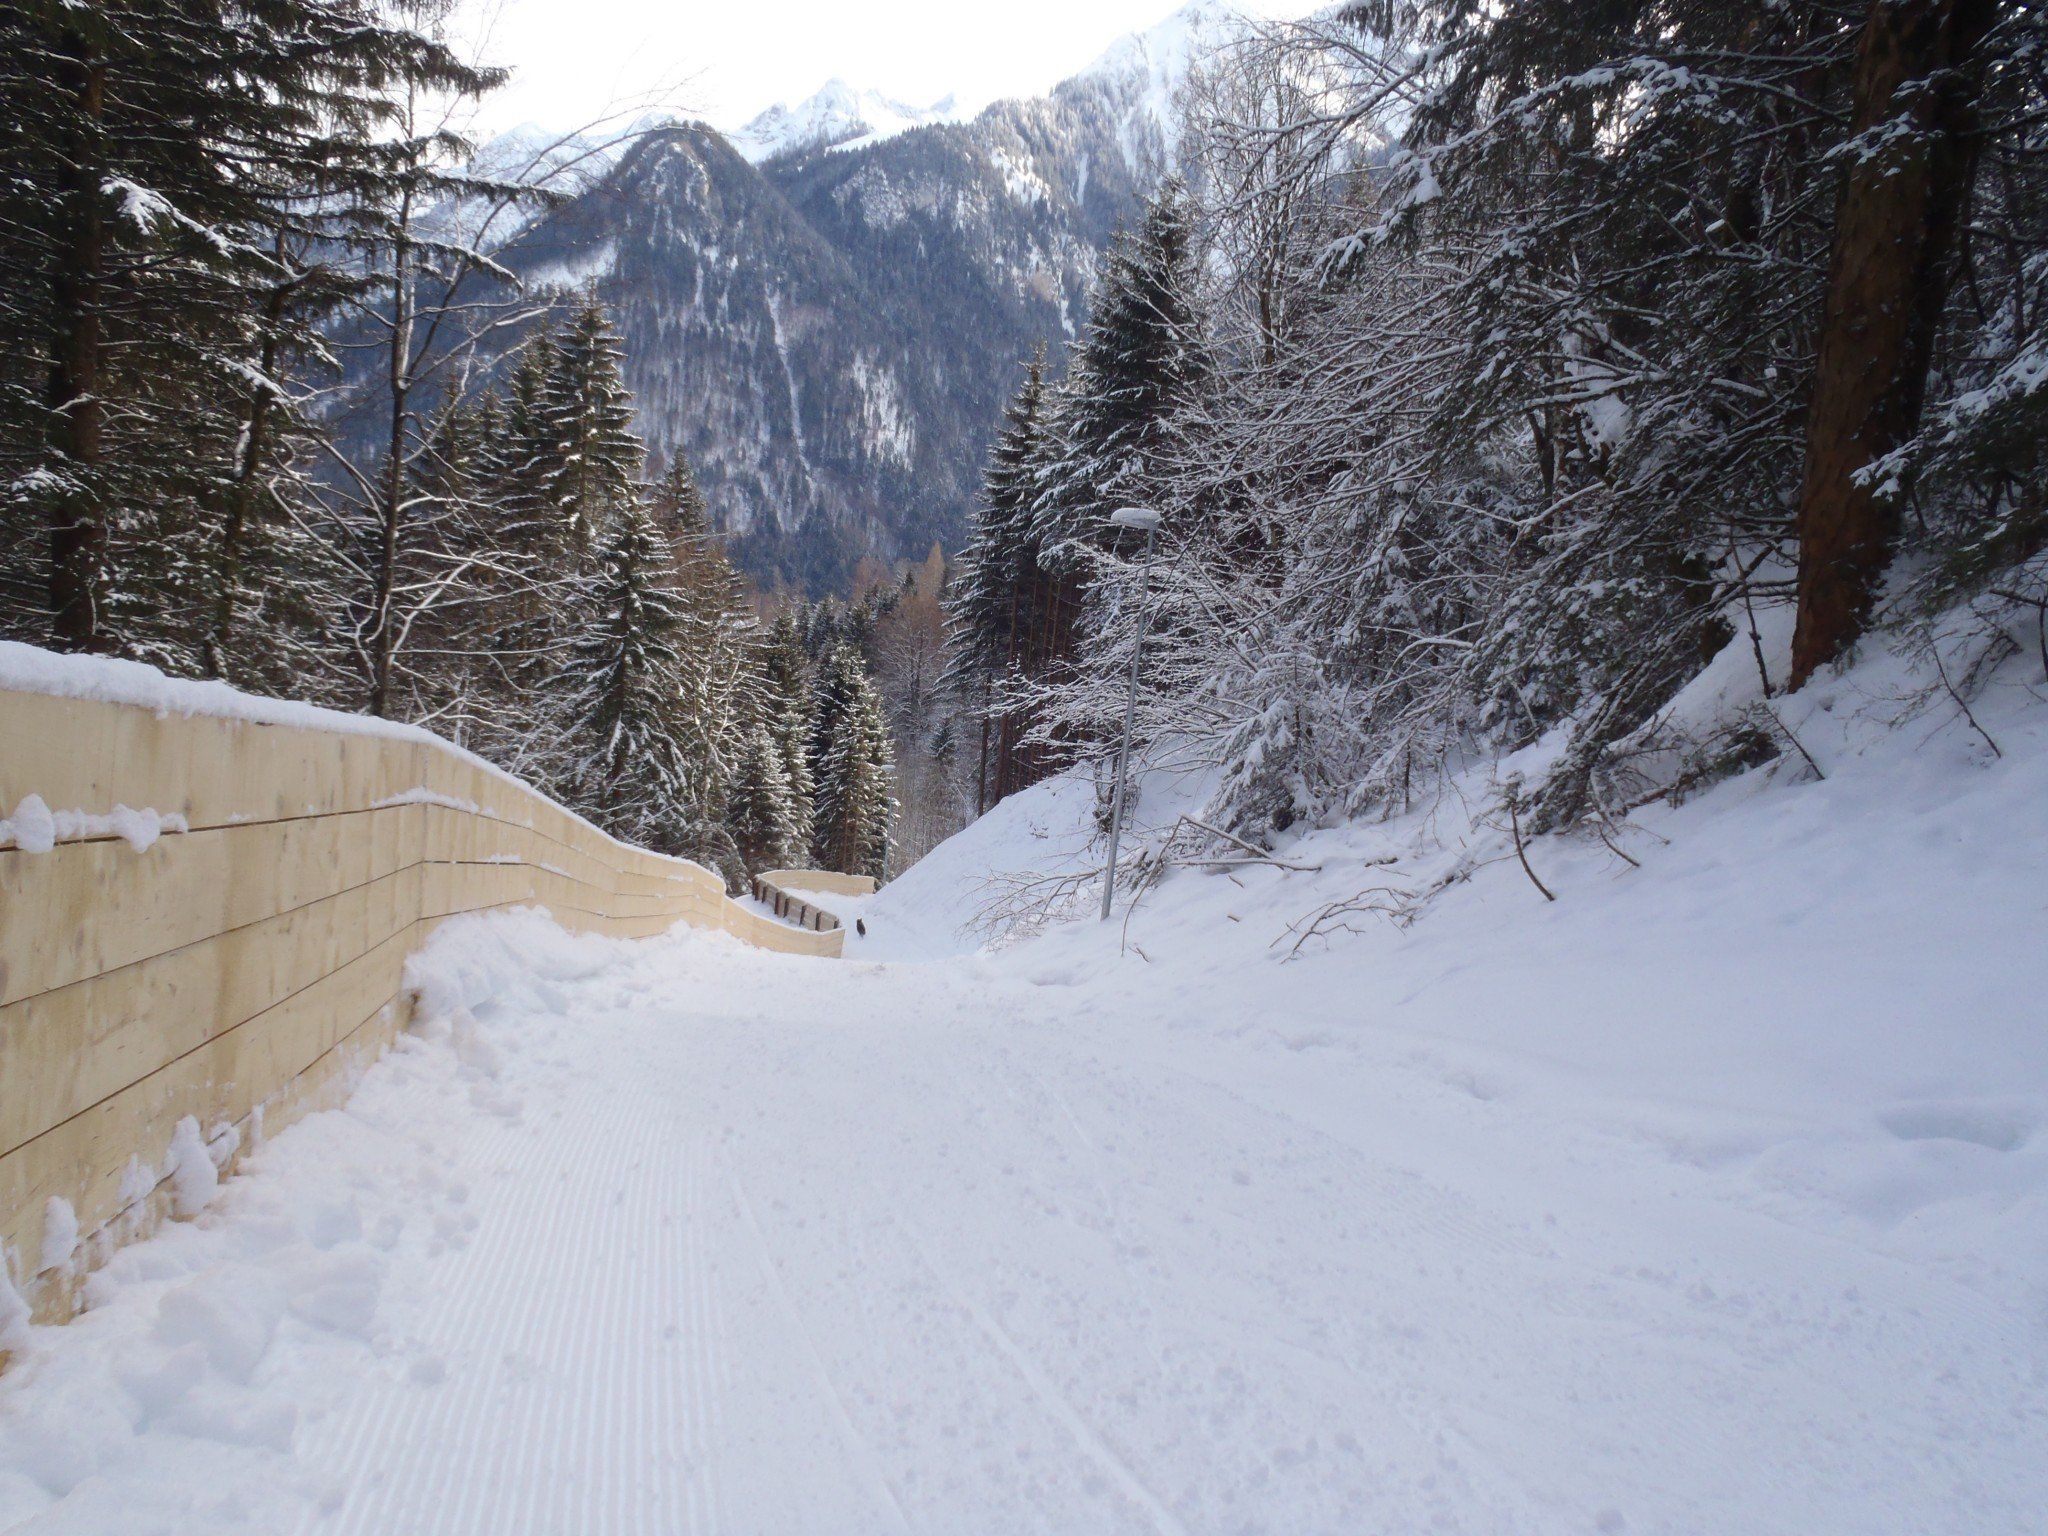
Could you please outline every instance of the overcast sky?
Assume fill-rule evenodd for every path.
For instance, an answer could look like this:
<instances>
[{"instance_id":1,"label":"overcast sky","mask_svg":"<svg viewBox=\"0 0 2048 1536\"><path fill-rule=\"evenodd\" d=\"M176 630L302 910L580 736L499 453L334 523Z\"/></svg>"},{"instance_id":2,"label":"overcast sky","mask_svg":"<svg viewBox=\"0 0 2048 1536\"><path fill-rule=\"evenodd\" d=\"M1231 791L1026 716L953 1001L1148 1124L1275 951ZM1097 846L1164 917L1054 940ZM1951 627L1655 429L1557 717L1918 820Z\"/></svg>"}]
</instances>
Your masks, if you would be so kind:
<instances>
[{"instance_id":1,"label":"overcast sky","mask_svg":"<svg viewBox=\"0 0 2048 1536\"><path fill-rule=\"evenodd\" d=\"M1181 0L1031 0L1006 6L979 0L465 0L467 25L485 36L486 57L515 69L513 83L486 105L484 127L492 132L530 119L557 128L588 121L611 100L660 93L673 108L735 127L775 101L797 102L835 75L922 107L952 91L971 106L1005 95L1035 94L1083 67L1120 35L1147 27L1174 11ZM1242 8L1267 13L1309 8L1279 0L1251 0Z\"/></svg>"}]
</instances>

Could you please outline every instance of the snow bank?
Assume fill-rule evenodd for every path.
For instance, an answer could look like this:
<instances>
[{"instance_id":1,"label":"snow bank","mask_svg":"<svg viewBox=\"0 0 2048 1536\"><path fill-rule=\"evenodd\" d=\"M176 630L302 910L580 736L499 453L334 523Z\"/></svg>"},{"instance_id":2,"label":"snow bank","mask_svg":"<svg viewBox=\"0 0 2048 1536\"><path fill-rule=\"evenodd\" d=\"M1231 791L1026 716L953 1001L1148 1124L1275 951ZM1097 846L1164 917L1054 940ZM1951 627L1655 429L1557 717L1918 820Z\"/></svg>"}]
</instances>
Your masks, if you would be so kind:
<instances>
[{"instance_id":1,"label":"snow bank","mask_svg":"<svg viewBox=\"0 0 2048 1536\"><path fill-rule=\"evenodd\" d=\"M222 1182L216 1160L234 1148L187 1116L176 1128L168 1173L182 1220L116 1253L86 1281L88 1311L62 1328L31 1327L7 1266L0 1262L0 1347L20 1354L0 1381L0 1529L125 1536L141 1530L259 1536L294 1530L339 1500L341 1489L297 1458L303 1431L385 1370L430 1382L442 1363L388 1321L389 1292L422 1302L426 1266L466 1244L475 1224L465 1183L451 1172L451 1150L466 1133L516 1120L522 1106L481 1062L527 1009L547 1007L562 982L591 972L630 946L568 934L537 913L454 919L408 965L408 981L424 998L420 1025L366 1075L346 1109L313 1115L249 1153L242 1177ZM75 1216L53 1200L45 1224L41 1268L69 1264L77 1239Z\"/></svg>"},{"instance_id":2,"label":"snow bank","mask_svg":"<svg viewBox=\"0 0 2048 1536\"><path fill-rule=\"evenodd\" d=\"M2048 720L2037 660L2017 657L1971 706L1998 757L1913 661L1887 652L1769 706L1826 778L1792 750L1679 806L1644 806L1617 841L1634 866L1592 839L1535 838L1527 857L1557 902L1546 902L1520 868L1505 831L1485 821L1486 776L1473 774L1427 814L1297 835L1276 854L1319 872L1176 870L1107 926L1093 920L1099 886L1080 893L1042 935L991 960L1005 971L1164 1019L1223 1019L1289 1053L1415 1066L1487 1103L1539 1106L1545 1118L1637 1144L1701 1174L1722 1196L1900 1254L1956 1267L2008 1298L2048 1299L2048 948L2041 850L2048 845ZM886 887L865 908L870 932L848 955L923 958L986 944L971 915L1029 877L1100 864L1091 785L1068 777L1013 797ZM1671 720L1696 731L1764 701L1746 634L1672 704ZM1200 786L1152 784L1146 810L1155 826L1200 803ZM1402 927L1380 909L1447 880L1451 882Z\"/></svg>"}]
</instances>

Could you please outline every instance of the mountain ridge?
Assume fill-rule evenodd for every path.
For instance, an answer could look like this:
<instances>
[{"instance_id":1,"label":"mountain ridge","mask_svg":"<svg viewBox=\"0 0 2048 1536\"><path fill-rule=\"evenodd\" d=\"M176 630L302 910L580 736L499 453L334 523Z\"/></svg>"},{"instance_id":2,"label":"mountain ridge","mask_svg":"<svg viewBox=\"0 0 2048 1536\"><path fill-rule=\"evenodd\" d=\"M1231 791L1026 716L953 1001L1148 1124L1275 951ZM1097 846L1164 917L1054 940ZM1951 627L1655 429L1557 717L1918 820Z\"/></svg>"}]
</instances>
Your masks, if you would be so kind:
<instances>
[{"instance_id":1,"label":"mountain ridge","mask_svg":"<svg viewBox=\"0 0 2048 1536\"><path fill-rule=\"evenodd\" d=\"M737 559L760 583L821 592L845 589L860 561L921 558L935 541L955 549L963 536L988 438L1025 357L1076 335L1102 252L1172 162L1172 93L1207 43L1242 19L1220 0L1197 0L1154 28L1118 41L1090 66L1041 96L998 100L967 120L869 122L854 113L826 122L822 136L768 152L700 122L652 129L585 191L526 227L500 257L533 293L595 292L618 321L640 430L656 460L687 455ZM839 83L838 104L857 106L873 94Z\"/></svg>"}]
</instances>

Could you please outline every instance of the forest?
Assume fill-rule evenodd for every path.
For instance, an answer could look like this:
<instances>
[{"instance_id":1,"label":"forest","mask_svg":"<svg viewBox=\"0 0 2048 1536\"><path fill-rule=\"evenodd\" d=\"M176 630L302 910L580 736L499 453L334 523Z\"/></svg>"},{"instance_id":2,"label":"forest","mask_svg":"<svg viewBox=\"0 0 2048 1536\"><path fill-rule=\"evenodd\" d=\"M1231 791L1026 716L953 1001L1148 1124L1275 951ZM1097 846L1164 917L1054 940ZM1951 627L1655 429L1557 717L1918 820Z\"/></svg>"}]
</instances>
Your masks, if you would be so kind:
<instances>
[{"instance_id":1,"label":"forest","mask_svg":"<svg viewBox=\"0 0 2048 1536\"><path fill-rule=\"evenodd\" d=\"M955 679L978 713L976 791L984 806L1078 760L1105 777L1130 669L1146 557L1109 514L1132 504L1163 513L1136 724L1140 758L1213 775L1206 827L1263 846L1279 831L1423 805L1462 768L1523 753L1497 783L1502 831L1604 834L1634 805L1687 792L1759 761L1805 758L1770 702L1844 659L1873 629L1928 649L1963 713L1980 679L2018 653L2048 662L2048 391L2048 46L2041 8L1992 0L1826 3L1371 0L1251 34L1209 63L1187 92L1183 164L1107 261L1087 328L1060 369L1029 363L993 449L973 541L950 597ZM1730 644L1762 667L1763 703L1703 734L1672 722L1668 701ZM1767 638L1790 626L1789 664L1767 662Z\"/></svg>"},{"instance_id":2,"label":"forest","mask_svg":"<svg viewBox=\"0 0 2048 1536\"><path fill-rule=\"evenodd\" d=\"M261 0L254 4L140 0L82 6L38 1L0 18L0 96L7 100L0 229L0 638L143 661L173 673L427 726L527 779L619 837L705 862L738 890L753 870L821 861L846 872L887 873L895 794L889 723L875 677L937 597L891 583L855 603L791 604L765 624L679 455L654 464L634 430L614 321L592 297L527 296L490 254L506 230L561 197L562 154L497 180L474 173L467 114L505 75L467 60L447 39L450 9L434 0Z\"/></svg>"},{"instance_id":3,"label":"forest","mask_svg":"<svg viewBox=\"0 0 2048 1536\"><path fill-rule=\"evenodd\" d=\"M971 543L906 573L867 567L842 599L766 601L739 577L681 455L651 456L634 431L616 322L593 294L527 296L491 251L560 194L547 176L477 174L464 115L505 78L452 46L442 0L30 3L0 20L7 168L0 195L0 635L426 725L538 784L616 834L711 863L736 887L750 870L807 859L887 876L1001 797L1078 762L1105 778L1149 579L1136 732L1140 760L1210 771L1215 834L1262 844L1291 827L1409 808L1473 762L1546 746L1498 787L1514 833L1607 829L1633 806L1800 749L1768 703L1849 655L1864 633L1956 634L1941 679L1958 703L2016 650L2048 651L2048 517L2042 466L2046 20L2012 0L1819 3L1373 0L1243 32L1182 89L1178 161L1107 257L1067 355L1028 359L990 455ZM1703 736L1672 725L1665 704L1731 643L1754 653L1766 702ZM1132 504L1163 513L1158 560L1108 518ZM1791 659L1772 672L1765 637L1788 623Z\"/></svg>"}]
</instances>

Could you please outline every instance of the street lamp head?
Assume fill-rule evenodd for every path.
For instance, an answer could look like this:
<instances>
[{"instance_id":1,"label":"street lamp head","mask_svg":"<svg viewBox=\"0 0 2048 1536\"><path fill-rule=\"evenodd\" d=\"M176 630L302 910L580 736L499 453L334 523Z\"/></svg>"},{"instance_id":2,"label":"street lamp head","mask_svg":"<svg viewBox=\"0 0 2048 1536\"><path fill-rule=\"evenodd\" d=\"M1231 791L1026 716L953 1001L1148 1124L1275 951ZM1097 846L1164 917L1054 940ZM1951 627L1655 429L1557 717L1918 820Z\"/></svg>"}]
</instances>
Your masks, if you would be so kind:
<instances>
[{"instance_id":1,"label":"street lamp head","mask_svg":"<svg viewBox=\"0 0 2048 1536\"><path fill-rule=\"evenodd\" d=\"M1116 509L1110 516L1110 522L1117 526L1138 531L1153 532L1159 527L1163 515L1157 509L1137 506L1127 506Z\"/></svg>"}]
</instances>

